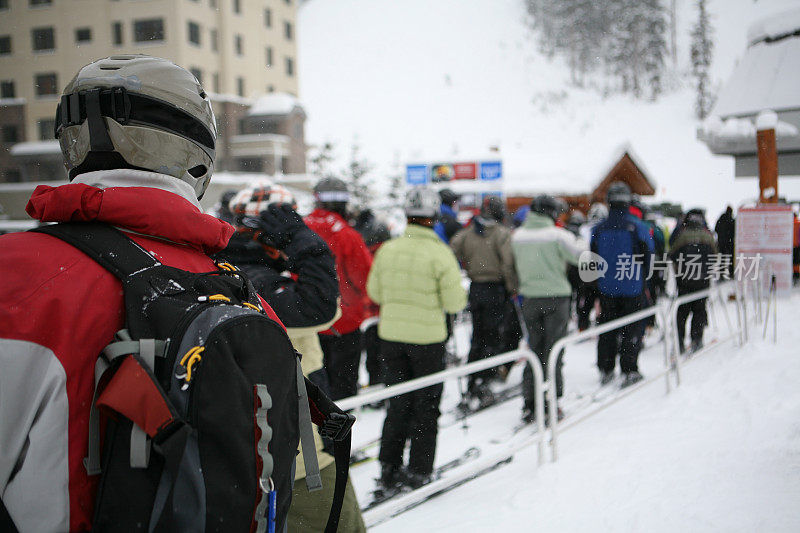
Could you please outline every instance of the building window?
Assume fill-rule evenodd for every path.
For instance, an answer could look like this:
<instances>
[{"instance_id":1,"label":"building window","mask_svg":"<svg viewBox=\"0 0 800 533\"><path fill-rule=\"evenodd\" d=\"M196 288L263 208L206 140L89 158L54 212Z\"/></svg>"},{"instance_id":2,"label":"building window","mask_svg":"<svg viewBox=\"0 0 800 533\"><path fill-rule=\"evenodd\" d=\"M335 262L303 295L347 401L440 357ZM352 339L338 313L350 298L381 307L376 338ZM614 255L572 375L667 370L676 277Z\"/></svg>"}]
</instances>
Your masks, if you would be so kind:
<instances>
[{"instance_id":1,"label":"building window","mask_svg":"<svg viewBox=\"0 0 800 533\"><path fill-rule=\"evenodd\" d=\"M238 170L244 172L264 172L264 162L263 158L257 157L241 157L236 159L237 167Z\"/></svg>"},{"instance_id":2,"label":"building window","mask_svg":"<svg viewBox=\"0 0 800 533\"><path fill-rule=\"evenodd\" d=\"M0 10L8 10L9 8L9 4L8 0L0 0Z\"/></svg>"},{"instance_id":3,"label":"building window","mask_svg":"<svg viewBox=\"0 0 800 533\"><path fill-rule=\"evenodd\" d=\"M286 72L287 76L294 76L294 62L292 58L287 57L285 62L286 68Z\"/></svg>"},{"instance_id":4,"label":"building window","mask_svg":"<svg viewBox=\"0 0 800 533\"><path fill-rule=\"evenodd\" d=\"M285 0L285 2L287 5L291 5L291 0Z\"/></svg>"},{"instance_id":5,"label":"building window","mask_svg":"<svg viewBox=\"0 0 800 533\"><path fill-rule=\"evenodd\" d=\"M269 28L272 26L272 22L271 9L268 8L264 10L264 21L265 27Z\"/></svg>"},{"instance_id":6,"label":"building window","mask_svg":"<svg viewBox=\"0 0 800 533\"><path fill-rule=\"evenodd\" d=\"M210 0L209 3L210 7L216 9L217 7L217 0Z\"/></svg>"},{"instance_id":7,"label":"building window","mask_svg":"<svg viewBox=\"0 0 800 533\"><path fill-rule=\"evenodd\" d=\"M164 20L160 18L155 19L136 20L133 24L134 36L134 41L139 43L144 42L162 41L165 39L164 26Z\"/></svg>"},{"instance_id":8,"label":"building window","mask_svg":"<svg viewBox=\"0 0 800 533\"><path fill-rule=\"evenodd\" d=\"M29 6L33 7L40 6L45 6L50 5L52 4L52 0L29 0Z\"/></svg>"},{"instance_id":9,"label":"building window","mask_svg":"<svg viewBox=\"0 0 800 533\"><path fill-rule=\"evenodd\" d=\"M190 71L201 84L202 84L202 71L198 68L194 67L189 69L191 70Z\"/></svg>"},{"instance_id":10,"label":"building window","mask_svg":"<svg viewBox=\"0 0 800 533\"><path fill-rule=\"evenodd\" d=\"M218 50L218 33L216 29L211 29L210 32L210 42L211 50L215 52L219 51Z\"/></svg>"},{"instance_id":11,"label":"building window","mask_svg":"<svg viewBox=\"0 0 800 533\"><path fill-rule=\"evenodd\" d=\"M268 93L271 93L275 91L274 85L268 85L266 89L267 94Z\"/></svg>"},{"instance_id":12,"label":"building window","mask_svg":"<svg viewBox=\"0 0 800 533\"><path fill-rule=\"evenodd\" d=\"M218 73L214 73L212 77L212 84L213 90L216 94L220 92L220 80L219 75Z\"/></svg>"},{"instance_id":13,"label":"building window","mask_svg":"<svg viewBox=\"0 0 800 533\"><path fill-rule=\"evenodd\" d=\"M0 98L15 98L16 94L14 81L10 80L5 80L0 83Z\"/></svg>"},{"instance_id":14,"label":"building window","mask_svg":"<svg viewBox=\"0 0 800 533\"><path fill-rule=\"evenodd\" d=\"M123 45L123 27L121 22L113 22L112 25L112 43L116 46Z\"/></svg>"},{"instance_id":15,"label":"building window","mask_svg":"<svg viewBox=\"0 0 800 533\"><path fill-rule=\"evenodd\" d=\"M272 47L266 47L266 65L267 67L271 67L273 63L273 51Z\"/></svg>"},{"instance_id":16,"label":"building window","mask_svg":"<svg viewBox=\"0 0 800 533\"><path fill-rule=\"evenodd\" d=\"M233 0L233 9L234 13L238 14L241 13L241 5L240 0Z\"/></svg>"},{"instance_id":17,"label":"building window","mask_svg":"<svg viewBox=\"0 0 800 533\"><path fill-rule=\"evenodd\" d=\"M2 137L1 139L3 144L11 144L19 142L19 131L17 125L2 125Z\"/></svg>"},{"instance_id":18,"label":"building window","mask_svg":"<svg viewBox=\"0 0 800 533\"><path fill-rule=\"evenodd\" d=\"M237 95L244 98L245 86L244 78L238 76L236 82L237 86Z\"/></svg>"},{"instance_id":19,"label":"building window","mask_svg":"<svg viewBox=\"0 0 800 533\"><path fill-rule=\"evenodd\" d=\"M50 51L55 49L54 29L51 26L46 28L35 28L31 30L32 40L32 49L35 51Z\"/></svg>"},{"instance_id":20,"label":"building window","mask_svg":"<svg viewBox=\"0 0 800 533\"><path fill-rule=\"evenodd\" d=\"M79 28L75 30L75 39L77 43L83 43L90 42L92 38L91 35L91 28Z\"/></svg>"},{"instance_id":21,"label":"building window","mask_svg":"<svg viewBox=\"0 0 800 533\"><path fill-rule=\"evenodd\" d=\"M11 54L12 50L11 43L11 37L8 35L0 36L0 55L6 55Z\"/></svg>"},{"instance_id":22,"label":"building window","mask_svg":"<svg viewBox=\"0 0 800 533\"><path fill-rule=\"evenodd\" d=\"M56 73L47 73L43 74L39 74L35 75L35 91L37 96L45 96L56 95L58 94L57 75Z\"/></svg>"},{"instance_id":23,"label":"building window","mask_svg":"<svg viewBox=\"0 0 800 533\"><path fill-rule=\"evenodd\" d=\"M17 169L10 169L5 172L5 177L6 181L10 183L14 183L21 182L21 172Z\"/></svg>"},{"instance_id":24,"label":"building window","mask_svg":"<svg viewBox=\"0 0 800 533\"><path fill-rule=\"evenodd\" d=\"M55 139L54 131L55 125L55 119L40 119L37 124L38 128L39 140L50 140Z\"/></svg>"},{"instance_id":25,"label":"building window","mask_svg":"<svg viewBox=\"0 0 800 533\"><path fill-rule=\"evenodd\" d=\"M240 56L243 55L243 40L242 36L237 34L235 37L235 50L236 54Z\"/></svg>"},{"instance_id":26,"label":"building window","mask_svg":"<svg viewBox=\"0 0 800 533\"><path fill-rule=\"evenodd\" d=\"M198 24L194 22L188 21L188 38L190 43L197 45L201 45L200 34L200 28Z\"/></svg>"},{"instance_id":27,"label":"building window","mask_svg":"<svg viewBox=\"0 0 800 533\"><path fill-rule=\"evenodd\" d=\"M292 23L288 21L284 21L284 31L285 37L286 39L291 41L293 38L293 28Z\"/></svg>"}]
</instances>

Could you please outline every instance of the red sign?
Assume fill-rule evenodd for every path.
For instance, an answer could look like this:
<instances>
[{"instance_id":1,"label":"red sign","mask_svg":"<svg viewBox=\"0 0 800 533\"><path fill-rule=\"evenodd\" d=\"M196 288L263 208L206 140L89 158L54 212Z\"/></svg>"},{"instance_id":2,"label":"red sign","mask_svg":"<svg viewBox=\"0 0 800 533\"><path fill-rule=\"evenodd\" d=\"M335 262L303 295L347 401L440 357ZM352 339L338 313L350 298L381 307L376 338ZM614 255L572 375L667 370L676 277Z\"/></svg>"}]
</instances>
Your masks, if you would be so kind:
<instances>
[{"instance_id":1,"label":"red sign","mask_svg":"<svg viewBox=\"0 0 800 533\"><path fill-rule=\"evenodd\" d=\"M477 163L455 163L453 166L454 170L454 174L453 179L477 179Z\"/></svg>"}]
</instances>

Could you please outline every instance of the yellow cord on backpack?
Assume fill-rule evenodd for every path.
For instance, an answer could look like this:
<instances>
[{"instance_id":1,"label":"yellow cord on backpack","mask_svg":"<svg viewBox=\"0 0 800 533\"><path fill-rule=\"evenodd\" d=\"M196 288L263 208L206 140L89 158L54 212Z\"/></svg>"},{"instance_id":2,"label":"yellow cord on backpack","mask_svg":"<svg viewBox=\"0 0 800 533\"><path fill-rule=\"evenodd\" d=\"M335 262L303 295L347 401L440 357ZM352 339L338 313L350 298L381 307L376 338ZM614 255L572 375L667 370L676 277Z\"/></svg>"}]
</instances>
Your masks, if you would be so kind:
<instances>
[{"instance_id":1,"label":"yellow cord on backpack","mask_svg":"<svg viewBox=\"0 0 800 533\"><path fill-rule=\"evenodd\" d=\"M205 348L201 346L194 346L182 357L180 361L180 365L185 367L187 360L190 360L193 355L201 353Z\"/></svg>"},{"instance_id":2,"label":"yellow cord on backpack","mask_svg":"<svg viewBox=\"0 0 800 533\"><path fill-rule=\"evenodd\" d=\"M258 312L262 312L262 310L258 307L255 305L248 302L242 302L242 305L249 308L254 310Z\"/></svg>"},{"instance_id":3,"label":"yellow cord on backpack","mask_svg":"<svg viewBox=\"0 0 800 533\"><path fill-rule=\"evenodd\" d=\"M192 377L192 370L194 365L202 359L201 352L205 349L201 347L201 349L194 353L187 363L186 368L186 374L185 383L187 384L191 381Z\"/></svg>"},{"instance_id":4,"label":"yellow cord on backpack","mask_svg":"<svg viewBox=\"0 0 800 533\"><path fill-rule=\"evenodd\" d=\"M216 294L208 297L208 300L216 301L220 301L231 302L230 298L229 298L222 294Z\"/></svg>"},{"instance_id":5,"label":"yellow cord on backpack","mask_svg":"<svg viewBox=\"0 0 800 533\"><path fill-rule=\"evenodd\" d=\"M217 263L217 265L220 269L233 272L238 270L235 266L229 263L225 262L221 263Z\"/></svg>"}]
</instances>

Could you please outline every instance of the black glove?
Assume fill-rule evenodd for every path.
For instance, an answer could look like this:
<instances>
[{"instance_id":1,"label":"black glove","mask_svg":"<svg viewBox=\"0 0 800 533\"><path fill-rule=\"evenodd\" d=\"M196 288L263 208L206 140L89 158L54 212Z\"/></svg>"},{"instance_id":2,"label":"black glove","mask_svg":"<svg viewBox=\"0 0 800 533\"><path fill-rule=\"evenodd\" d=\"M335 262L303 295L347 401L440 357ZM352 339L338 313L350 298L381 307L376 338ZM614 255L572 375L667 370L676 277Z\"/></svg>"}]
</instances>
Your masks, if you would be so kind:
<instances>
[{"instance_id":1,"label":"black glove","mask_svg":"<svg viewBox=\"0 0 800 533\"><path fill-rule=\"evenodd\" d=\"M275 247L282 250L290 243L297 232L306 228L306 226L299 214L294 210L290 204L271 204L266 210L261 212L260 217L260 228L264 237L271 241Z\"/></svg>"}]
</instances>

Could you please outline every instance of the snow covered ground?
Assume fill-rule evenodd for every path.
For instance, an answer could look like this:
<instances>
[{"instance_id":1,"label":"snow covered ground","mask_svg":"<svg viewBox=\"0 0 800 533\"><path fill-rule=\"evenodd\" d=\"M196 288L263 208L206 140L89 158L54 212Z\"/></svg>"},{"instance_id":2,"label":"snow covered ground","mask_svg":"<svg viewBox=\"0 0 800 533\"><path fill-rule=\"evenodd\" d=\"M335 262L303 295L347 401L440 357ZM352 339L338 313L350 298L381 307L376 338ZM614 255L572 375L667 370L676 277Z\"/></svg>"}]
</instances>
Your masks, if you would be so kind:
<instances>
[{"instance_id":1,"label":"snow covered ground","mask_svg":"<svg viewBox=\"0 0 800 533\"><path fill-rule=\"evenodd\" d=\"M779 304L778 344L761 340L761 328L751 328L751 342L739 349L729 340L684 363L681 387L666 396L663 380L657 380L561 433L558 462L538 467L535 446L517 453L512 462L371 528L376 532L411 531L607 531L612 532L743 531L800 532L800 363L796 349L800 336L793 319L800 306L800 292ZM487 446L487 437L504 433L518 421L521 405L518 399L470 417L467 432L446 411L459 397L454 383L446 389L442 425L451 424L440 432L438 464L476 444ZM564 404L576 405L578 394L594 389L597 377L593 365L594 343L588 342L568 350L565 371L567 389ZM375 461L354 467L351 474L362 504L366 502L378 467ZM653 376L661 367L661 346L653 341L641 357L642 372ZM363 413L354 445L380 429L382 412ZM707 341L717 336L709 330ZM509 384L519 376L513 372Z\"/></svg>"}]
</instances>

